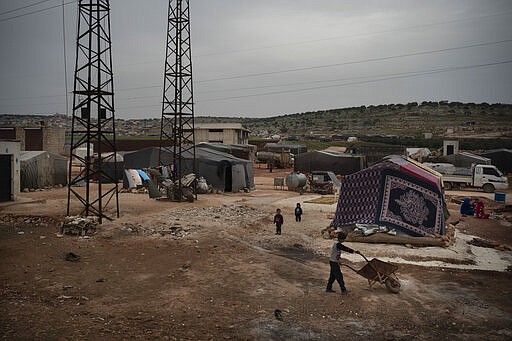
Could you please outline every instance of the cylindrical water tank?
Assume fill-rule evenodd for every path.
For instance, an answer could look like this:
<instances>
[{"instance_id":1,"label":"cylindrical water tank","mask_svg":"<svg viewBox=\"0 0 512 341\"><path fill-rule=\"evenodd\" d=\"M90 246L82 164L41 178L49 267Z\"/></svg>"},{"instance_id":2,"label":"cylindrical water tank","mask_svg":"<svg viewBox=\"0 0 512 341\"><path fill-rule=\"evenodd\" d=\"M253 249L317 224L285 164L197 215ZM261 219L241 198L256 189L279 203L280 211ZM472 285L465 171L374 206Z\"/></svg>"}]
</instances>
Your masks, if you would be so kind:
<instances>
[{"instance_id":1,"label":"cylindrical water tank","mask_svg":"<svg viewBox=\"0 0 512 341\"><path fill-rule=\"evenodd\" d=\"M256 156L259 161L264 162L274 162L279 161L279 154L271 152L257 152Z\"/></svg>"},{"instance_id":2,"label":"cylindrical water tank","mask_svg":"<svg viewBox=\"0 0 512 341\"><path fill-rule=\"evenodd\" d=\"M307 179L306 175L303 174L298 172L294 172L287 175L285 181L287 186L289 190L294 190L299 189L305 187L307 183Z\"/></svg>"}]
</instances>

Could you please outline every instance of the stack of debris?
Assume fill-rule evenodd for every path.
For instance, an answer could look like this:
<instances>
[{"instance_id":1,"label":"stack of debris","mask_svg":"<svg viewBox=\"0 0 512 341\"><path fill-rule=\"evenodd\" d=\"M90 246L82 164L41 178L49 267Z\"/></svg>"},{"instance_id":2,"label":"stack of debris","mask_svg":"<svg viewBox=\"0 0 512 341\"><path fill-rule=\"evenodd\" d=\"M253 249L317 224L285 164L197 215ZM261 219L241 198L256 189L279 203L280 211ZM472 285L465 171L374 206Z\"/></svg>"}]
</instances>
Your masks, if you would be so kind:
<instances>
[{"instance_id":1,"label":"stack of debris","mask_svg":"<svg viewBox=\"0 0 512 341\"><path fill-rule=\"evenodd\" d=\"M96 230L96 226L98 225L98 217L94 216L89 217L75 216L67 216L64 221L62 225L61 230L62 234L74 235L83 236L94 234Z\"/></svg>"}]
</instances>

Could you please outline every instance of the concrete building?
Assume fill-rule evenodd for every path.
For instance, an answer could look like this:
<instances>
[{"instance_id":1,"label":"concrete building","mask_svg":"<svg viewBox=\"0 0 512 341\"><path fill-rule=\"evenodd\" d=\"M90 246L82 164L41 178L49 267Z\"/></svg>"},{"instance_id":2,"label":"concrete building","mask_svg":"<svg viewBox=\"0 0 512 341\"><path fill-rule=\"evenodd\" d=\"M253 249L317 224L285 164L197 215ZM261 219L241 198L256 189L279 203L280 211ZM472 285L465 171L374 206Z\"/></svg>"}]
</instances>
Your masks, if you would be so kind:
<instances>
[{"instance_id":1,"label":"concrete building","mask_svg":"<svg viewBox=\"0 0 512 341\"><path fill-rule=\"evenodd\" d=\"M235 144L244 145L248 145L248 135L250 131L246 129L239 123L199 123L194 126L195 139L195 143L205 142L210 143Z\"/></svg>"},{"instance_id":2,"label":"concrete building","mask_svg":"<svg viewBox=\"0 0 512 341\"><path fill-rule=\"evenodd\" d=\"M7 201L15 201L20 192L20 142L12 140L10 141L5 140L0 142L0 202Z\"/></svg>"},{"instance_id":3,"label":"concrete building","mask_svg":"<svg viewBox=\"0 0 512 341\"><path fill-rule=\"evenodd\" d=\"M445 156L459 153L459 141L455 140L444 140L443 143L443 156Z\"/></svg>"},{"instance_id":4,"label":"concrete building","mask_svg":"<svg viewBox=\"0 0 512 341\"><path fill-rule=\"evenodd\" d=\"M46 151L61 155L65 153L64 144L65 146L65 128L48 127L43 125L39 127L0 127L0 140L16 140L20 142L20 151Z\"/></svg>"}]
</instances>

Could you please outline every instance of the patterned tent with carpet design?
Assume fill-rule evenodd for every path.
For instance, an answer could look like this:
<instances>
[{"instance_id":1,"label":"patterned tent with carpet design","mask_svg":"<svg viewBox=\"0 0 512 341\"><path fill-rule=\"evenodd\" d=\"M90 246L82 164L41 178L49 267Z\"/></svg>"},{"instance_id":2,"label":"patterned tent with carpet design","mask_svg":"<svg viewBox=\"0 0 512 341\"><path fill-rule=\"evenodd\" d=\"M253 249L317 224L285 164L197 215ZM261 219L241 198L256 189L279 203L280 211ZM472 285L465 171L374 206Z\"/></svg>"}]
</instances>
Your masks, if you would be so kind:
<instances>
[{"instance_id":1,"label":"patterned tent with carpet design","mask_svg":"<svg viewBox=\"0 0 512 341\"><path fill-rule=\"evenodd\" d=\"M402 156L389 156L373 166L344 177L342 182L335 216L331 224L335 228L357 224L376 224L393 228L414 236L445 235L445 217L447 213L442 186L442 179L440 174L425 167L413 160Z\"/></svg>"}]
</instances>

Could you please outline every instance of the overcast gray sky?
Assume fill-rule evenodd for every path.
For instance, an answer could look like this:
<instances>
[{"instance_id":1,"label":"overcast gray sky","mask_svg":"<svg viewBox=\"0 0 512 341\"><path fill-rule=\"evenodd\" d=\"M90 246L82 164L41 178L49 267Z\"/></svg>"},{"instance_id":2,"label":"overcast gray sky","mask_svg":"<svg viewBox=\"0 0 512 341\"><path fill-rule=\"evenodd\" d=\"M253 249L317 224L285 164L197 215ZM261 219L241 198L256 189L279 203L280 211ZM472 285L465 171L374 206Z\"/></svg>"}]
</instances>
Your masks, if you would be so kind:
<instances>
[{"instance_id":1,"label":"overcast gray sky","mask_svg":"<svg viewBox=\"0 0 512 341\"><path fill-rule=\"evenodd\" d=\"M278 0L190 0L195 115L262 117L353 106L445 100L467 102L512 103L512 0L404 0L400 1ZM1 0L0 8L0 113L66 113L65 94L61 0ZM116 118L160 118L168 0L111 0L111 26ZM65 0L65 15L68 91L72 92L75 55L77 2ZM42 2L18 11L11 10ZM31 15L19 15L41 10Z\"/></svg>"}]
</instances>

